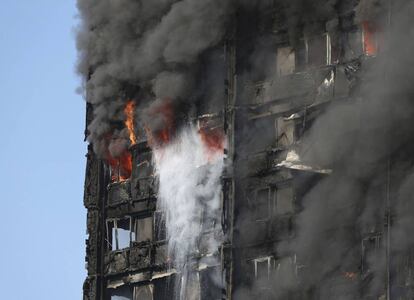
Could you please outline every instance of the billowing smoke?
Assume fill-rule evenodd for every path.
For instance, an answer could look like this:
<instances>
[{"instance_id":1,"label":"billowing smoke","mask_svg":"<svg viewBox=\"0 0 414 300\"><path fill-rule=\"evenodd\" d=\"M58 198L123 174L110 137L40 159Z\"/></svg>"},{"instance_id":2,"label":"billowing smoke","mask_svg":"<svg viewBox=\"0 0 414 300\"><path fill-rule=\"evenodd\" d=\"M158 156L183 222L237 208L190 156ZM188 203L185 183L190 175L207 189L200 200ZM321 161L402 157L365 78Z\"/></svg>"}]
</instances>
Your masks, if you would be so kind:
<instances>
[{"instance_id":1,"label":"billowing smoke","mask_svg":"<svg viewBox=\"0 0 414 300\"><path fill-rule=\"evenodd\" d=\"M412 18L414 7L413 1L400 1L389 7L387 2L371 1L361 1L357 13L364 20L378 17L379 12L389 11L391 23L383 23L384 45L374 64L364 61L359 72L364 82L346 102L332 103L325 113L318 118L301 142L303 160L334 168L333 174L321 180L304 198L302 212L298 215L295 239L288 243L283 243L278 246L279 253L295 253L301 260L302 264L311 270L311 274L302 278L301 290L321 289L322 299L355 299L369 295L379 297L384 296L388 273L396 275L397 261L414 247L408 234L414 229L412 218L413 206L407 195L412 194L412 176L413 160L411 156L414 140L414 129L412 122L414 115L413 94L414 66L414 32L412 28ZM369 268L370 279L365 279L365 286L361 287L357 283L333 275L361 272L361 240L376 232L383 232L379 251L367 254L365 268ZM383 221L391 222L390 237ZM386 256L387 238L391 239L389 252ZM391 284L395 283L391 274ZM341 280L346 283L337 284Z\"/></svg>"},{"instance_id":2,"label":"billowing smoke","mask_svg":"<svg viewBox=\"0 0 414 300\"><path fill-rule=\"evenodd\" d=\"M301 267L312 272L302 277L300 286L295 276L274 277L274 299L286 299L288 291L305 292L320 289L321 299L355 299L368 295L382 296L386 273L385 255L376 253L367 258L371 276L363 289L351 280L335 285L334 281L346 279L346 274L360 273L361 240L368 234L382 230L384 216L391 205L392 223L390 239L392 244L391 257L401 255L414 246L409 237L414 228L413 218L414 206L411 201L414 164L412 157L414 140L413 118L414 34L412 23L414 8L412 1L358 0L281 0L277 2L286 16L279 31L285 31L293 49L300 38L310 36L317 32L329 32L332 44L340 54L344 45L343 36L349 29L349 12L354 11L356 22L385 20L387 11L391 11L390 24L374 24L383 29L385 45L372 66L369 60L347 69L346 75L352 80L350 97L331 104L307 132L298 146L301 159L309 164L334 169L333 173L321 179L304 197L302 206L295 223L296 236L288 242L280 243L274 251L281 257L295 254ZM223 41L235 12L239 10L265 12L270 1L181 0L143 1L77 0L83 23L78 35L79 71L84 77L84 86L88 101L94 107L87 137L99 154L119 155L128 145L126 130L116 124L124 121L123 107L128 99L134 99L145 114L138 117L154 133L177 122L165 117L165 108L171 104L176 119L178 113L188 114L197 102L214 102L223 76L215 65L210 63L217 54L211 50ZM171 142L154 149L156 169L160 185L159 202L166 215L170 254L177 268L186 274L189 254L199 251L202 227L209 220L216 223L220 200L220 177L223 166L221 154L207 155L208 149L195 128L182 128ZM275 61L274 45L266 35L258 34L249 41L239 41L238 56L248 61L238 76L238 84L260 80L273 76ZM265 126L254 129L240 127L246 146L272 139ZM238 91L238 104L246 104L251 95L241 87ZM236 299L250 299L248 289L236 292ZM239 31L249 31L257 19L240 26ZM209 245L213 249L221 242L220 237L212 238ZM240 147L236 151L240 159L248 151ZM339 279L332 274L342 274Z\"/></svg>"},{"instance_id":3,"label":"billowing smoke","mask_svg":"<svg viewBox=\"0 0 414 300\"><path fill-rule=\"evenodd\" d=\"M83 21L78 31L78 47L80 55L78 69L85 79L84 86L87 96L87 101L94 105L93 116L88 127L88 139L93 145L98 154L104 155L108 143L105 139L109 134L116 140L124 138L116 129L116 122L122 122L125 117L122 111L127 100L135 99L139 108L143 108L150 105L154 100L167 98L176 102L195 102L194 95L197 89L194 79L200 71L200 57L205 51L221 42L226 30L226 23L232 11L232 1L210 0L185 0L179 1L167 0L159 1L145 0L141 1L79 0L78 7ZM158 126L149 122L148 127Z\"/></svg>"},{"instance_id":4,"label":"billowing smoke","mask_svg":"<svg viewBox=\"0 0 414 300\"><path fill-rule=\"evenodd\" d=\"M221 176L223 168L223 151L212 149L206 144L198 131L193 127L189 127L182 130L177 136L174 141L162 147L154 149L154 158L156 174L159 181L158 200L157 204L159 209L164 212L168 243L168 252L174 266L183 276L183 285L192 272L190 261L197 255L215 253L223 241L223 235L221 229ZM187 291L184 286L182 292Z\"/></svg>"}]
</instances>

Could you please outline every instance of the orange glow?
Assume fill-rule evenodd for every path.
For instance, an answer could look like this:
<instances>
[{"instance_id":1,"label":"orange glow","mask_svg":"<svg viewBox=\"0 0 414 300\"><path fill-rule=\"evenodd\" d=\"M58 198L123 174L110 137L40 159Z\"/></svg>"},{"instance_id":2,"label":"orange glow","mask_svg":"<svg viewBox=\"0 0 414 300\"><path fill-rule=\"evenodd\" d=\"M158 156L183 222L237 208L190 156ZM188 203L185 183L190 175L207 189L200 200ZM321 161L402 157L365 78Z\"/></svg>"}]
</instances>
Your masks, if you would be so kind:
<instances>
[{"instance_id":1,"label":"orange glow","mask_svg":"<svg viewBox=\"0 0 414 300\"><path fill-rule=\"evenodd\" d=\"M110 166L111 170L111 178L112 182L119 182L127 180L131 176L132 170L132 157L130 153L126 150L118 157L116 158L109 156L107 160Z\"/></svg>"},{"instance_id":2,"label":"orange glow","mask_svg":"<svg viewBox=\"0 0 414 300\"><path fill-rule=\"evenodd\" d=\"M152 147L157 147L169 143L175 130L174 111L171 99L165 98L162 103L157 106L152 108L149 113L151 117L158 118L163 124L158 128L151 128L148 124L145 126L146 134L147 132L148 144Z\"/></svg>"},{"instance_id":3,"label":"orange glow","mask_svg":"<svg viewBox=\"0 0 414 300\"><path fill-rule=\"evenodd\" d=\"M366 55L376 55L378 51L377 35L377 31L375 27L371 22L365 21L363 23L362 21L363 37L363 41L364 51Z\"/></svg>"},{"instance_id":4,"label":"orange glow","mask_svg":"<svg viewBox=\"0 0 414 300\"><path fill-rule=\"evenodd\" d=\"M356 280L358 275L357 273L353 272L345 272L344 274L345 278L349 279L350 280Z\"/></svg>"},{"instance_id":5,"label":"orange glow","mask_svg":"<svg viewBox=\"0 0 414 300\"><path fill-rule=\"evenodd\" d=\"M209 150L209 151L214 152L223 151L224 149L224 134L221 128L212 128L214 129L206 128L200 128L199 133L202 140L206 146Z\"/></svg>"},{"instance_id":6,"label":"orange glow","mask_svg":"<svg viewBox=\"0 0 414 300\"><path fill-rule=\"evenodd\" d=\"M135 145L137 143L137 139L135 134L134 121L134 116L135 104L131 99L126 105L124 109L124 111L126 118L125 125L127 128L129 133L129 137L131 145Z\"/></svg>"},{"instance_id":7,"label":"orange glow","mask_svg":"<svg viewBox=\"0 0 414 300\"><path fill-rule=\"evenodd\" d=\"M124 181L131 177L132 171L132 156L126 147L126 145L121 142L120 143L121 147L123 147L123 150L117 152L121 154L114 156L112 155L109 150L111 143L115 142L115 143L119 142L116 138L114 139L112 132L108 132L103 136L106 149L104 156L104 158L111 171L111 181L114 182Z\"/></svg>"}]
</instances>

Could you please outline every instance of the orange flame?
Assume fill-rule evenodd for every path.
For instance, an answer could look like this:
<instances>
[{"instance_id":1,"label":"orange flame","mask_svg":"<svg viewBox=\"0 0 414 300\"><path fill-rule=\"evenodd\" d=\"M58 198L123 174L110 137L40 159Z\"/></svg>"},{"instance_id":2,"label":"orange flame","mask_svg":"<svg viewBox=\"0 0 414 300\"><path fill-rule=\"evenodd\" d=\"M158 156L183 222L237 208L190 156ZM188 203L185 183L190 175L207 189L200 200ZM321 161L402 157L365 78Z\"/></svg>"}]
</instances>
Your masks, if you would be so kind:
<instances>
[{"instance_id":1,"label":"orange flame","mask_svg":"<svg viewBox=\"0 0 414 300\"><path fill-rule=\"evenodd\" d=\"M132 171L132 156L124 144L120 143L121 147L121 151L117 151L118 154L114 157L109 150L111 142L116 142L117 137L114 139L112 131L103 135L106 150L104 154L104 158L107 164L110 168L111 174L111 181L113 182L124 181L131 177Z\"/></svg>"},{"instance_id":2,"label":"orange flame","mask_svg":"<svg viewBox=\"0 0 414 300\"><path fill-rule=\"evenodd\" d=\"M134 119L134 115L135 105L134 101L130 100L126 105L124 109L124 112L126 116L125 126L127 127L129 133L129 137L131 144L131 145L135 145L137 143L137 139L135 134Z\"/></svg>"},{"instance_id":3,"label":"orange flame","mask_svg":"<svg viewBox=\"0 0 414 300\"><path fill-rule=\"evenodd\" d=\"M378 51L377 35L377 31L375 27L372 23L368 21L364 21L363 23L362 21L363 35L363 39L364 51L366 55L376 55Z\"/></svg>"},{"instance_id":4,"label":"orange flame","mask_svg":"<svg viewBox=\"0 0 414 300\"><path fill-rule=\"evenodd\" d=\"M114 182L119 181L119 182L127 180L131 176L132 172L132 157L130 153L126 150L117 158L114 158L110 156L107 160L111 168L111 178L112 182Z\"/></svg>"}]
</instances>

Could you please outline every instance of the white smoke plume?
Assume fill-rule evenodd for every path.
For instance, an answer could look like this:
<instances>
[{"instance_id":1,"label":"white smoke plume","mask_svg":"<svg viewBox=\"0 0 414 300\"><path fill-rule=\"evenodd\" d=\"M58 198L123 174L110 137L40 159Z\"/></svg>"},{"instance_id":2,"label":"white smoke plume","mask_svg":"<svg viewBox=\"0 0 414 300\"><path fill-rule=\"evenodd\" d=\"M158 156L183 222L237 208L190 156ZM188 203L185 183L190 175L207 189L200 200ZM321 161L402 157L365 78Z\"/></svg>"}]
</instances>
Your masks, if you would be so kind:
<instances>
[{"instance_id":1,"label":"white smoke plume","mask_svg":"<svg viewBox=\"0 0 414 300\"><path fill-rule=\"evenodd\" d=\"M210 150L195 127L191 126L182 130L175 140L163 147L154 149L154 159L159 182L158 201L158 206L165 214L167 232L169 255L173 262L174 266L183 276L183 281L190 271L187 263L192 256L201 253L200 242L202 238L206 244L208 254L216 251L222 241L221 228L217 234L216 229L220 228L221 186L221 176L223 169L223 151ZM206 239L201 235L208 230L215 232Z\"/></svg>"}]
</instances>

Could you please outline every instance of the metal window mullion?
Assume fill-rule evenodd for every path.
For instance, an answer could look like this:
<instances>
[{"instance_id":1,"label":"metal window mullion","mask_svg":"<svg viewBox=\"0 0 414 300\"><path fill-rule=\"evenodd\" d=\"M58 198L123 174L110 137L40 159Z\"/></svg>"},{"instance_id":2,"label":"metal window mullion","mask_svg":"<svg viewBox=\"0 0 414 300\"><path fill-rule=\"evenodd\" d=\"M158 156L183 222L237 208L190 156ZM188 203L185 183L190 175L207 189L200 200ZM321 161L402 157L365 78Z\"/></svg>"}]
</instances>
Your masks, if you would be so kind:
<instances>
[{"instance_id":1,"label":"metal window mullion","mask_svg":"<svg viewBox=\"0 0 414 300\"><path fill-rule=\"evenodd\" d=\"M117 220L114 220L115 235L116 249L117 250L119 250L118 233Z\"/></svg>"}]
</instances>

